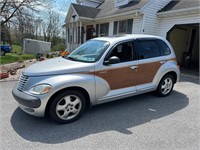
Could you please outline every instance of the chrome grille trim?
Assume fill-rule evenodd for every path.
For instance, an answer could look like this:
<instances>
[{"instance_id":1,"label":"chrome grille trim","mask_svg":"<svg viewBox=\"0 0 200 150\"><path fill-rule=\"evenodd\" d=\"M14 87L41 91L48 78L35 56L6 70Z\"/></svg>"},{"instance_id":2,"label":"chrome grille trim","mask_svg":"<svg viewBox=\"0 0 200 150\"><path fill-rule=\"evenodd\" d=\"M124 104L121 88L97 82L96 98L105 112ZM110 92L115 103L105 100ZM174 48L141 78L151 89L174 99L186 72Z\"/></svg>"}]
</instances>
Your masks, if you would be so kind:
<instances>
[{"instance_id":1,"label":"chrome grille trim","mask_svg":"<svg viewBox=\"0 0 200 150\"><path fill-rule=\"evenodd\" d=\"M18 83L18 90L23 91L26 83L27 83L27 82L29 78L27 76L21 75L19 80Z\"/></svg>"}]
</instances>

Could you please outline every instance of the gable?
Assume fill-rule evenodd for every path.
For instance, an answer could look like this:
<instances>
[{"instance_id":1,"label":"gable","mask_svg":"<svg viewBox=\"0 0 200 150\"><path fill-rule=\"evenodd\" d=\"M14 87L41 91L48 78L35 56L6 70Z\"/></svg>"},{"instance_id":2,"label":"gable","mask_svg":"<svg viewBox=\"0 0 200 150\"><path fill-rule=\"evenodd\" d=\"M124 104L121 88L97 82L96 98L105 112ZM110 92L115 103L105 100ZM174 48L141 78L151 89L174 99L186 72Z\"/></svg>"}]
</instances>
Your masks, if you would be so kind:
<instances>
[{"instance_id":1,"label":"gable","mask_svg":"<svg viewBox=\"0 0 200 150\"><path fill-rule=\"evenodd\" d=\"M171 2L167 4L164 8L159 11L160 12L172 11L176 10L187 9L192 8L199 7L199 5L200 5L198 0L172 0Z\"/></svg>"},{"instance_id":2,"label":"gable","mask_svg":"<svg viewBox=\"0 0 200 150\"><path fill-rule=\"evenodd\" d=\"M80 5L76 4L72 4L72 5L77 13L79 17L93 18L94 19L97 15L99 13L100 9L95 8L87 6Z\"/></svg>"}]
</instances>

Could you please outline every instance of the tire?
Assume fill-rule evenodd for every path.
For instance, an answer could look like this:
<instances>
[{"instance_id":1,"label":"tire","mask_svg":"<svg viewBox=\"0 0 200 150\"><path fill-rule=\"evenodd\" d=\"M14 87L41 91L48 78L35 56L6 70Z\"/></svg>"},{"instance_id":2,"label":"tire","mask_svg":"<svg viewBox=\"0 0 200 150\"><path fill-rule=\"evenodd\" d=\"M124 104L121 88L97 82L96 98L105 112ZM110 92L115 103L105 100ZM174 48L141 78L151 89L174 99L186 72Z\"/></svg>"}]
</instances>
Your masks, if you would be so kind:
<instances>
[{"instance_id":1,"label":"tire","mask_svg":"<svg viewBox=\"0 0 200 150\"><path fill-rule=\"evenodd\" d=\"M165 97L169 95L172 91L174 86L174 77L172 75L168 74L169 75L165 75L161 80L157 88L156 93L157 95L161 97Z\"/></svg>"},{"instance_id":2,"label":"tire","mask_svg":"<svg viewBox=\"0 0 200 150\"><path fill-rule=\"evenodd\" d=\"M0 51L0 56L5 56L5 52L4 51Z\"/></svg>"},{"instance_id":3,"label":"tire","mask_svg":"<svg viewBox=\"0 0 200 150\"><path fill-rule=\"evenodd\" d=\"M52 119L58 123L64 124L66 123L70 123L78 119L83 113L85 109L86 105L85 96L84 98L83 94L78 91L74 91L73 90L69 91L65 91L60 93L59 94L51 103L49 107L49 114L51 118Z\"/></svg>"}]
</instances>

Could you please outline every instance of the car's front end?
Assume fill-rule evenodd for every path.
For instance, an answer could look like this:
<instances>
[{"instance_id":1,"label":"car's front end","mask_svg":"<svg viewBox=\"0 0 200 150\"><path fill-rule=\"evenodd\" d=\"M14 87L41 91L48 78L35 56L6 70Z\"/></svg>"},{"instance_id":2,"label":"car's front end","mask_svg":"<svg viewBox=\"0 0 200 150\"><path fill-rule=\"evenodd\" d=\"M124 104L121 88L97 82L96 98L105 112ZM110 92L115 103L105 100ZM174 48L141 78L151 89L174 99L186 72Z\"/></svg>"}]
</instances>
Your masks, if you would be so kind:
<instances>
[{"instance_id":1,"label":"car's front end","mask_svg":"<svg viewBox=\"0 0 200 150\"><path fill-rule=\"evenodd\" d=\"M20 80L19 78L18 84L14 87L12 92L13 96L19 104L20 108L27 113L32 115L41 117L44 116L45 112L45 108L49 98L51 97L53 90L52 92L52 87L50 84L42 83L38 82L40 83L35 82L37 77L31 77L23 75L21 75Z\"/></svg>"},{"instance_id":2,"label":"car's front end","mask_svg":"<svg viewBox=\"0 0 200 150\"><path fill-rule=\"evenodd\" d=\"M91 86L89 81L95 80L94 79L93 75L85 75L80 73L87 72L94 69L94 63L83 63L65 59L61 57L53 59L47 60L43 62L37 63L25 69L22 74L16 86L14 87L12 92L13 96L19 104L20 108L27 113L32 115L41 117L45 115L45 110L50 98L57 92L65 88L75 86L84 87L90 90L95 89ZM87 84L83 83L87 81Z\"/></svg>"}]
</instances>

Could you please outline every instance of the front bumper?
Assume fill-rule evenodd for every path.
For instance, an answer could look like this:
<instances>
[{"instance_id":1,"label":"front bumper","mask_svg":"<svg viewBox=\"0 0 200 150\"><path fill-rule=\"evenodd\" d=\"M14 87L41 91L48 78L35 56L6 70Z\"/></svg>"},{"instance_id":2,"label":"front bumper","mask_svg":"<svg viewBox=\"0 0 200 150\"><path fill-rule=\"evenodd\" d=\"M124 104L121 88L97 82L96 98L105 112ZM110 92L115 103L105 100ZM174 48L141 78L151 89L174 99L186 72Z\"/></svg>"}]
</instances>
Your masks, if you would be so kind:
<instances>
[{"instance_id":1,"label":"front bumper","mask_svg":"<svg viewBox=\"0 0 200 150\"><path fill-rule=\"evenodd\" d=\"M18 90L17 87L18 86L15 86L12 91L12 94L13 96L19 104L25 106L25 107L36 108L40 107L41 103L41 100L38 98L27 94Z\"/></svg>"},{"instance_id":2,"label":"front bumper","mask_svg":"<svg viewBox=\"0 0 200 150\"><path fill-rule=\"evenodd\" d=\"M46 96L42 97L38 97L30 95L24 92L18 90L17 87L18 86L15 86L12 91L12 94L15 99L19 104L19 107L25 112L33 116L42 117L46 116L45 115L45 110L47 99L43 98Z\"/></svg>"}]
</instances>

